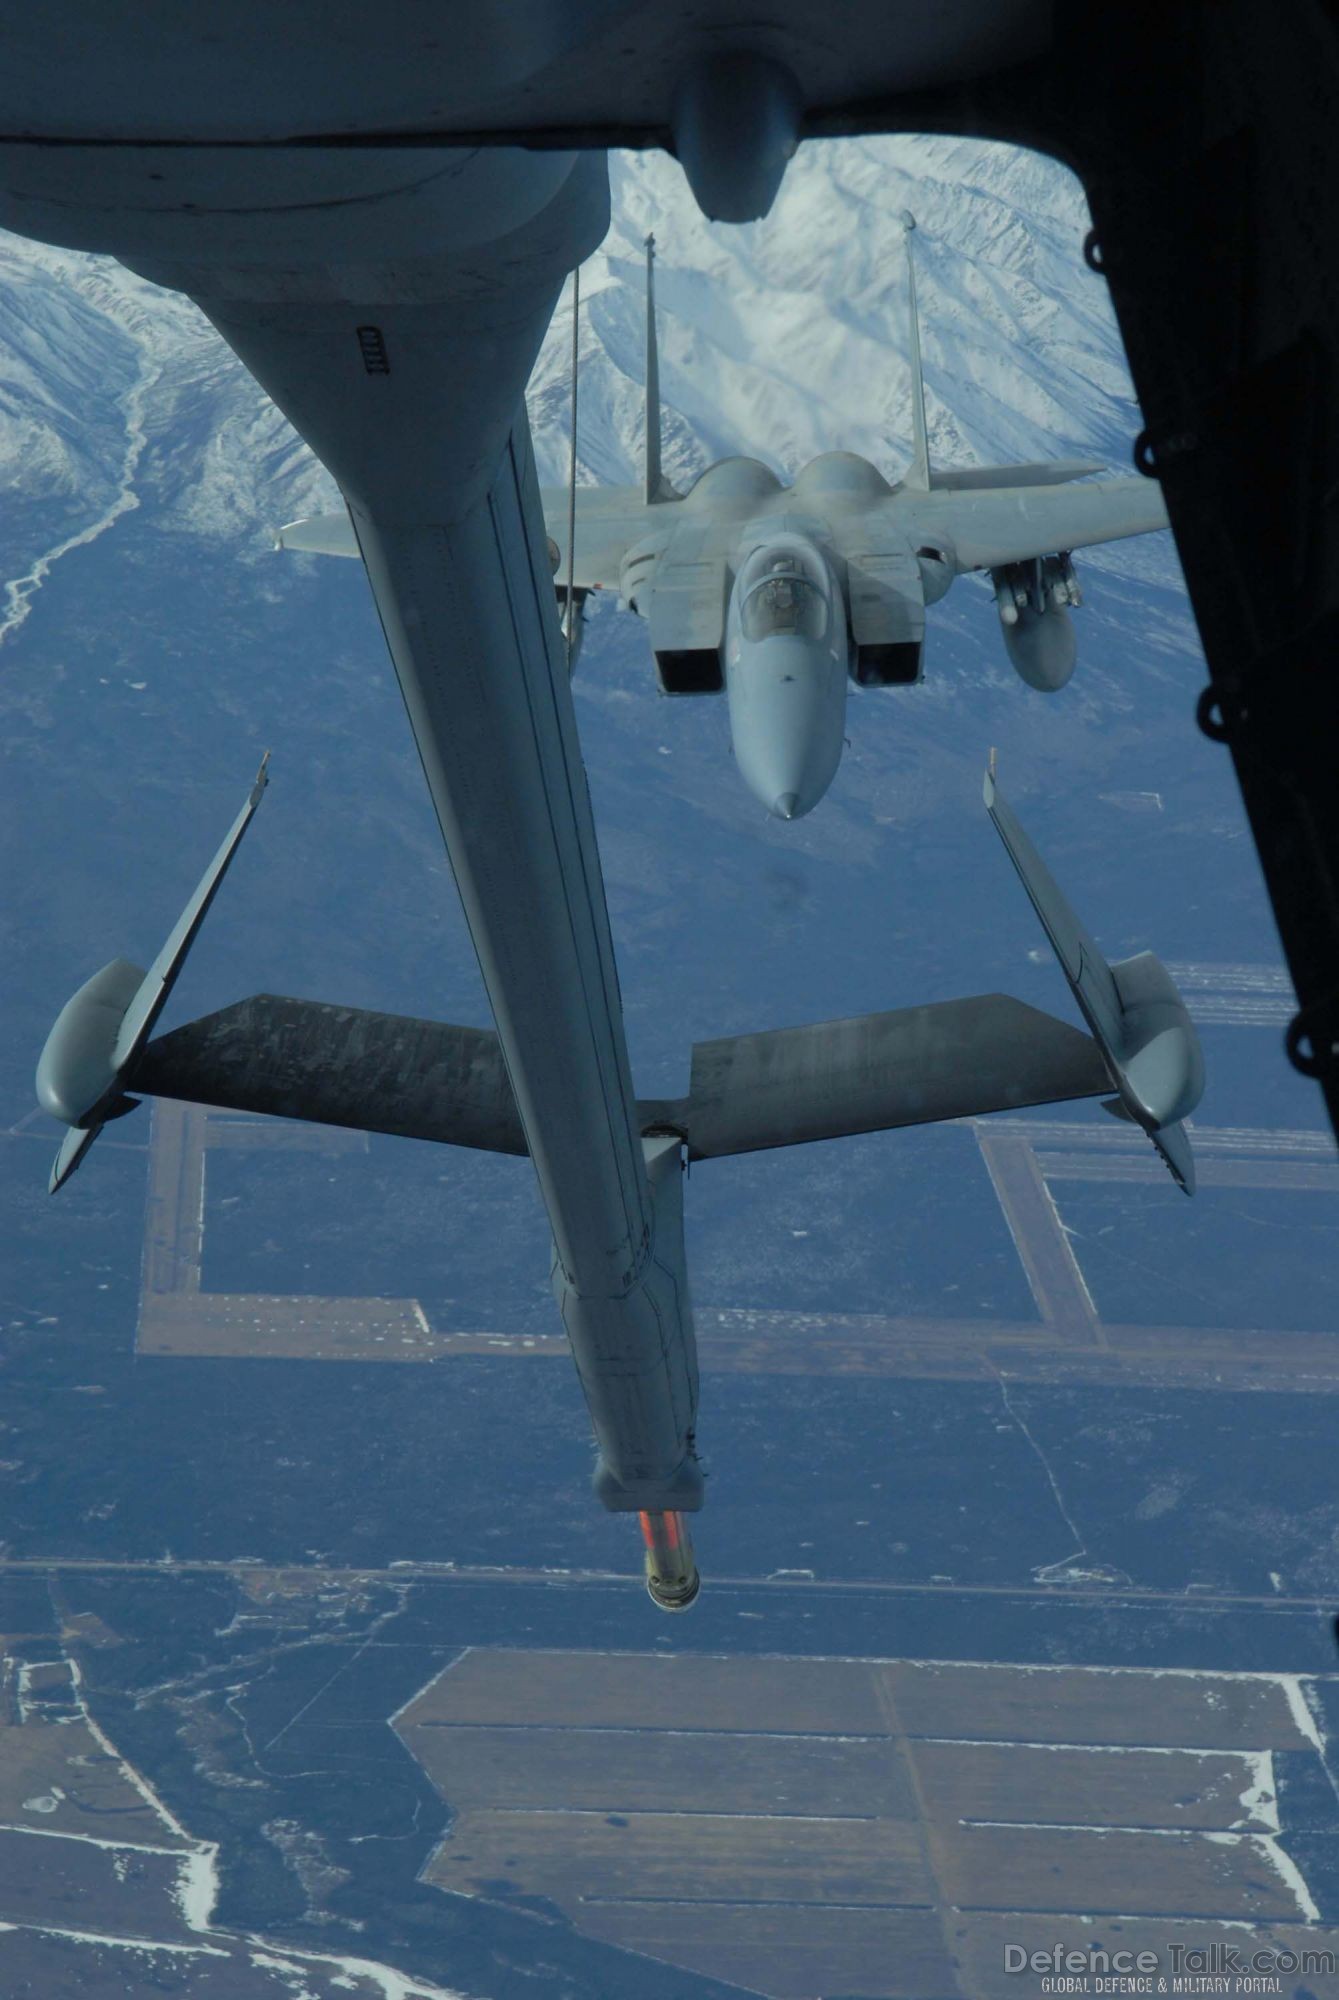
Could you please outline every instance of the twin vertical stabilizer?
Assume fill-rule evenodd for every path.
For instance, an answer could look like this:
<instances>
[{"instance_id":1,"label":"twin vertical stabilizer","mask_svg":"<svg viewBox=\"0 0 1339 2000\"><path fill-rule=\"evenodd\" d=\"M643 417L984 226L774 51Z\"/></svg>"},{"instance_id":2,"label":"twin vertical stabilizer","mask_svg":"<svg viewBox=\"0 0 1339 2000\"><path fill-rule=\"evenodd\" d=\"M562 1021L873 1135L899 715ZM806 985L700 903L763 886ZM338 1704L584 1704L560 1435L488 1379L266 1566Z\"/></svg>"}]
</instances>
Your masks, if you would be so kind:
<instances>
[{"instance_id":1,"label":"twin vertical stabilizer","mask_svg":"<svg viewBox=\"0 0 1339 2000\"><path fill-rule=\"evenodd\" d=\"M928 492L932 483L930 468L914 266L911 238L916 226L914 215L904 210L902 216L906 249L909 316L909 340L908 357L911 376L911 412L913 453L902 479L905 488Z\"/></svg>"},{"instance_id":2,"label":"twin vertical stabilizer","mask_svg":"<svg viewBox=\"0 0 1339 2000\"><path fill-rule=\"evenodd\" d=\"M663 475L661 459L662 434L654 284L655 239L651 233L645 238L646 260L645 457L645 499L647 504L679 497Z\"/></svg>"}]
</instances>

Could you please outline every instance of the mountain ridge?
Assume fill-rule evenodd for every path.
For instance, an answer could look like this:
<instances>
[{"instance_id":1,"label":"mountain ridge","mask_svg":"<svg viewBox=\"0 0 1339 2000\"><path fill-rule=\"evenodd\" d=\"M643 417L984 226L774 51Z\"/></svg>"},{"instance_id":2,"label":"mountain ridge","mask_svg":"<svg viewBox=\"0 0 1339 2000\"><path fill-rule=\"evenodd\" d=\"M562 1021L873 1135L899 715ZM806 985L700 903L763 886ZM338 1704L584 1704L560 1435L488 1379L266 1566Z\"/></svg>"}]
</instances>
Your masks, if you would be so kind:
<instances>
[{"instance_id":1,"label":"mountain ridge","mask_svg":"<svg viewBox=\"0 0 1339 2000\"><path fill-rule=\"evenodd\" d=\"M1088 216L1079 183L1058 163L1013 149L946 139L892 138L807 144L792 163L771 216L737 229L704 223L675 162L657 153L611 155L612 229L582 273L578 479L637 484L644 445L642 238L657 233L666 473L682 487L717 456L759 456L786 478L826 448L858 451L895 477L909 454L905 260L899 214L913 207L931 449L940 466L1083 455L1120 465L1140 424L1106 290L1078 255ZM24 504L8 535L0 640L22 622L57 550L106 531L108 509L152 493L162 530L230 543L240 561L266 555L279 522L339 504L333 482L187 299L160 290L112 260L0 236L0 479ZM569 462L571 282L567 284L535 368L528 395L541 482L566 484ZM1107 550L1084 560L1152 583L1178 580L1166 537L1155 548Z\"/></svg>"}]
</instances>

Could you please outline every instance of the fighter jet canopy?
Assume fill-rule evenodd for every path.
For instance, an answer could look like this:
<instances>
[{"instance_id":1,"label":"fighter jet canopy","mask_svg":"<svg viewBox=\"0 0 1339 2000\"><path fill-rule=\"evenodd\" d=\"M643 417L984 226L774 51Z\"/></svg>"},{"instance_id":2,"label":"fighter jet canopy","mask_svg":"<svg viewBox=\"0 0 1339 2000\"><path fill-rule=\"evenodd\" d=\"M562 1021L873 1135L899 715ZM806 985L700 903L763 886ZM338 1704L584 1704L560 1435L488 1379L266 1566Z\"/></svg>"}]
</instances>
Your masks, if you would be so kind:
<instances>
[{"instance_id":1,"label":"fighter jet canopy","mask_svg":"<svg viewBox=\"0 0 1339 2000\"><path fill-rule=\"evenodd\" d=\"M754 642L779 633L812 639L822 639L827 629L828 611L825 597L805 575L795 558L781 555L773 564L769 573L754 585L744 600L741 609L741 626L745 638Z\"/></svg>"},{"instance_id":2,"label":"fighter jet canopy","mask_svg":"<svg viewBox=\"0 0 1339 2000\"><path fill-rule=\"evenodd\" d=\"M826 634L829 618L828 578L811 551L797 540L770 544L754 551L743 566L738 584L740 625L745 640L758 641L779 633L820 641Z\"/></svg>"}]
</instances>

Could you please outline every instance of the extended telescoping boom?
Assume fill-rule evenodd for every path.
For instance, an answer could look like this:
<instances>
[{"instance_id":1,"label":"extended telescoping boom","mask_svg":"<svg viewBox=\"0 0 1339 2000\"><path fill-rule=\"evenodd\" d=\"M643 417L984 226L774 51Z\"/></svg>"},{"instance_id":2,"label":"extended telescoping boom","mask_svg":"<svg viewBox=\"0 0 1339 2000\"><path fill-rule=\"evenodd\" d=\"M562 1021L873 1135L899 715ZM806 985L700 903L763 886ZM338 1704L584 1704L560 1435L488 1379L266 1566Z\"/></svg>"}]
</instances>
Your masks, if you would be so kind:
<instances>
[{"instance_id":1,"label":"extended telescoping boom","mask_svg":"<svg viewBox=\"0 0 1339 2000\"><path fill-rule=\"evenodd\" d=\"M1194 1191L1193 1159L1182 1121L1198 1103L1205 1079L1197 1036L1169 973L1150 952L1110 965L1072 911L995 783L993 761L984 783L987 809L1055 950L1089 1033L1003 994L991 994L807 1026L731 1037L694 1046L687 1096L639 1102L638 1118L656 1213L656 1259L666 1285L687 1298L682 1225L682 1165L687 1162L1091 1096L1145 1130L1183 1191ZM117 958L87 981L61 1011L40 1059L36 1084L42 1106L69 1128L52 1172L53 1192L70 1178L106 1122L157 1096L516 1155L528 1150L496 1032L261 993L155 1037L152 1033L192 942L263 795L265 763L250 795L149 971ZM701 1504L701 1480L685 1486L681 1506L640 1508L649 1593L667 1611L688 1608L700 1587L686 1514ZM629 1462L621 1428L633 1421L617 1347L604 1353L605 1370L577 1354L605 1468ZM687 1377L661 1383L668 1426L685 1396L689 1437L695 1437L698 1379L691 1352Z\"/></svg>"}]
</instances>

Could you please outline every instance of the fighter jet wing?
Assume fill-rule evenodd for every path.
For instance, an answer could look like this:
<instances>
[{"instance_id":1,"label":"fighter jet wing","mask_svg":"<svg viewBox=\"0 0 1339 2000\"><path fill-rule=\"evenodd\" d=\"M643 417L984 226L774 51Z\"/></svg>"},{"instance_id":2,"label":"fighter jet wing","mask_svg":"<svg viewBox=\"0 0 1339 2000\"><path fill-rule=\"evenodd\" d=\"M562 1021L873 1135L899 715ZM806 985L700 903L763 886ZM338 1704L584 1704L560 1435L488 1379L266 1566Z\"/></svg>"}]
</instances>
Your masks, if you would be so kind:
<instances>
[{"instance_id":1,"label":"fighter jet wing","mask_svg":"<svg viewBox=\"0 0 1339 2000\"><path fill-rule=\"evenodd\" d=\"M576 489L575 565L573 579L575 589L620 589L625 555L639 543L671 526L677 509L674 502L647 503L638 489L588 486ZM565 587L568 578L569 492L564 489L542 489L541 494L546 530L552 549L558 551L554 580Z\"/></svg>"},{"instance_id":2,"label":"fighter jet wing","mask_svg":"<svg viewBox=\"0 0 1339 2000\"><path fill-rule=\"evenodd\" d=\"M619 589L624 558L630 549L665 526L666 503L647 506L640 492L631 488L578 487L576 494L576 563L573 581L576 589ZM297 552L354 558L362 554L347 510L295 520L278 529L276 547ZM541 494L551 559L556 549L555 582L565 586L568 574L569 495L566 490L548 489Z\"/></svg>"},{"instance_id":3,"label":"fighter jet wing","mask_svg":"<svg viewBox=\"0 0 1339 2000\"><path fill-rule=\"evenodd\" d=\"M1141 476L1046 488L1022 487L980 492L948 492L916 507L918 521L935 519L954 548L959 569L991 569L1045 555L1123 538L1167 527L1168 517L1159 485Z\"/></svg>"},{"instance_id":4,"label":"fighter jet wing","mask_svg":"<svg viewBox=\"0 0 1339 2000\"><path fill-rule=\"evenodd\" d=\"M277 531L275 548L300 552L356 558L361 558L361 552L347 509L336 513L309 517L286 524Z\"/></svg>"}]
</instances>

